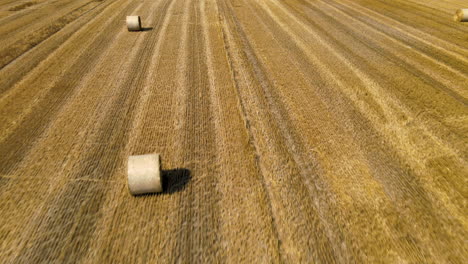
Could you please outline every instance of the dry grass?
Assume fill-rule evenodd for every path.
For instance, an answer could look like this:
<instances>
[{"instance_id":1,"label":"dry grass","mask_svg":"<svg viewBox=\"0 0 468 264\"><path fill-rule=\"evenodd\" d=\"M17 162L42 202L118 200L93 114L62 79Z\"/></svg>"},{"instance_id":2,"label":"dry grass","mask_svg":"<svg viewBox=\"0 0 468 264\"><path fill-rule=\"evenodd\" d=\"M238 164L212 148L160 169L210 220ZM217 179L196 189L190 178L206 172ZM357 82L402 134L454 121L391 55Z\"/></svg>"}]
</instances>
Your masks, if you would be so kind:
<instances>
[{"instance_id":1,"label":"dry grass","mask_svg":"<svg viewBox=\"0 0 468 264\"><path fill-rule=\"evenodd\" d=\"M134 262L327 263L463 263L468 256L466 202L468 110L467 105L468 59L467 25L454 23L450 17L463 1L407 0L390 1L228 0L189 1L175 0L142 1L121 0L96 2L57 2L41 11L55 10L59 14L49 26L36 20L37 32L9 33L3 53L0 76L0 215L0 254L4 262L59 262L130 263ZM162 153L166 193L135 198L126 191L126 157L151 152ZM153 28L142 33L128 33L123 19L130 14L141 15L143 26ZM26 23L35 13L18 16L18 23ZM0 33L15 28L14 24L0 25Z\"/></svg>"}]
</instances>

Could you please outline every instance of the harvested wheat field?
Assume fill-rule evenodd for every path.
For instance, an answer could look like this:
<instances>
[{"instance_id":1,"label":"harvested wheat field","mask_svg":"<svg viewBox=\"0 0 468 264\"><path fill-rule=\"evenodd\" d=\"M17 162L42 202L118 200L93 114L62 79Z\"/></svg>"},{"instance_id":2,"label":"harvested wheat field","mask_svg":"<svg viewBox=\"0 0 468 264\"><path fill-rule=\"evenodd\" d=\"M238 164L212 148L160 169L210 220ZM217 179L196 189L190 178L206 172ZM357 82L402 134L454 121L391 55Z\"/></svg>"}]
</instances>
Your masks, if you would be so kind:
<instances>
[{"instance_id":1,"label":"harvested wheat field","mask_svg":"<svg viewBox=\"0 0 468 264\"><path fill-rule=\"evenodd\" d=\"M468 7L466 0L92 0L48 0L22 1L0 0L0 263L418 263L466 263L468 258L468 213L468 23L453 22L455 10ZM127 157L147 153L161 153L164 193L132 197L127 188ZM129 32L125 24L126 15L141 15L143 31Z\"/></svg>"}]
</instances>

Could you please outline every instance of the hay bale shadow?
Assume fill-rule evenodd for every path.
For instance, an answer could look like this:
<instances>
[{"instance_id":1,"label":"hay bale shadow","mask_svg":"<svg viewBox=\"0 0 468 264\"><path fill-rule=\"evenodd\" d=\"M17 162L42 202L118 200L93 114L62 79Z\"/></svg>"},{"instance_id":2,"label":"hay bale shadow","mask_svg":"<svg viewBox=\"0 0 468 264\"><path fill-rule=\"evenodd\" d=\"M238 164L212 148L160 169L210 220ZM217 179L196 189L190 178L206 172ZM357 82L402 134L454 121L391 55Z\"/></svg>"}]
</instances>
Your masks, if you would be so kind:
<instances>
[{"instance_id":1,"label":"hay bale shadow","mask_svg":"<svg viewBox=\"0 0 468 264\"><path fill-rule=\"evenodd\" d=\"M191 174L190 170L183 168L175 168L177 169L166 170L162 170L161 177L162 177L163 193L173 193L184 190L191 178Z\"/></svg>"}]
</instances>

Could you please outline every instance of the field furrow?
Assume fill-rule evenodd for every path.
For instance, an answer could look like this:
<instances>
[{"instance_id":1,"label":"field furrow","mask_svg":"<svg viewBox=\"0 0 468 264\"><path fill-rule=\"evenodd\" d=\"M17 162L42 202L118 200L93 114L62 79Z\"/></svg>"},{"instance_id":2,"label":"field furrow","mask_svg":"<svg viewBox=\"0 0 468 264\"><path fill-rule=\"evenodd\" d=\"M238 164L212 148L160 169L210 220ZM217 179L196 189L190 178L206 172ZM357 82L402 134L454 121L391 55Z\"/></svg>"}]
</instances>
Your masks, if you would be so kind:
<instances>
[{"instance_id":1,"label":"field furrow","mask_svg":"<svg viewBox=\"0 0 468 264\"><path fill-rule=\"evenodd\" d=\"M451 20L456 9L467 8L462 0L330 0L256 0L92 0L64 1L48 0L0 1L0 263L464 263L468 257L467 185L468 165L468 26ZM130 196L127 185L127 160L130 155L161 153L163 193L138 196ZM141 15L143 30L129 33L124 22L127 15Z\"/></svg>"}]
</instances>

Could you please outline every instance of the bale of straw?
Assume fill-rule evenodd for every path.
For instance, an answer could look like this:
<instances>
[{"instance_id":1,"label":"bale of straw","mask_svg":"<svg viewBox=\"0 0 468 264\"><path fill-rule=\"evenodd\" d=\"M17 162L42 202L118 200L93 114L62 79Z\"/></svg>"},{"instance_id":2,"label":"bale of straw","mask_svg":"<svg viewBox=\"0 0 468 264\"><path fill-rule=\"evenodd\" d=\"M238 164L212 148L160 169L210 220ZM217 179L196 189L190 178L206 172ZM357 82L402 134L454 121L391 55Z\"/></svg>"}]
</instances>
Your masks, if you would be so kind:
<instances>
[{"instance_id":1,"label":"bale of straw","mask_svg":"<svg viewBox=\"0 0 468 264\"><path fill-rule=\"evenodd\" d=\"M139 31L142 29L141 25L141 21L140 16L127 16L126 18L126 22L128 30L129 31Z\"/></svg>"},{"instance_id":2,"label":"bale of straw","mask_svg":"<svg viewBox=\"0 0 468 264\"><path fill-rule=\"evenodd\" d=\"M454 20L457 22L468 22L468 9L461 9L457 10L455 15L454 16Z\"/></svg>"},{"instance_id":3,"label":"bale of straw","mask_svg":"<svg viewBox=\"0 0 468 264\"><path fill-rule=\"evenodd\" d=\"M159 154L148 154L144 155L136 155L128 157L128 188L131 194L134 195L162 192L161 169L161 160Z\"/></svg>"}]
</instances>

